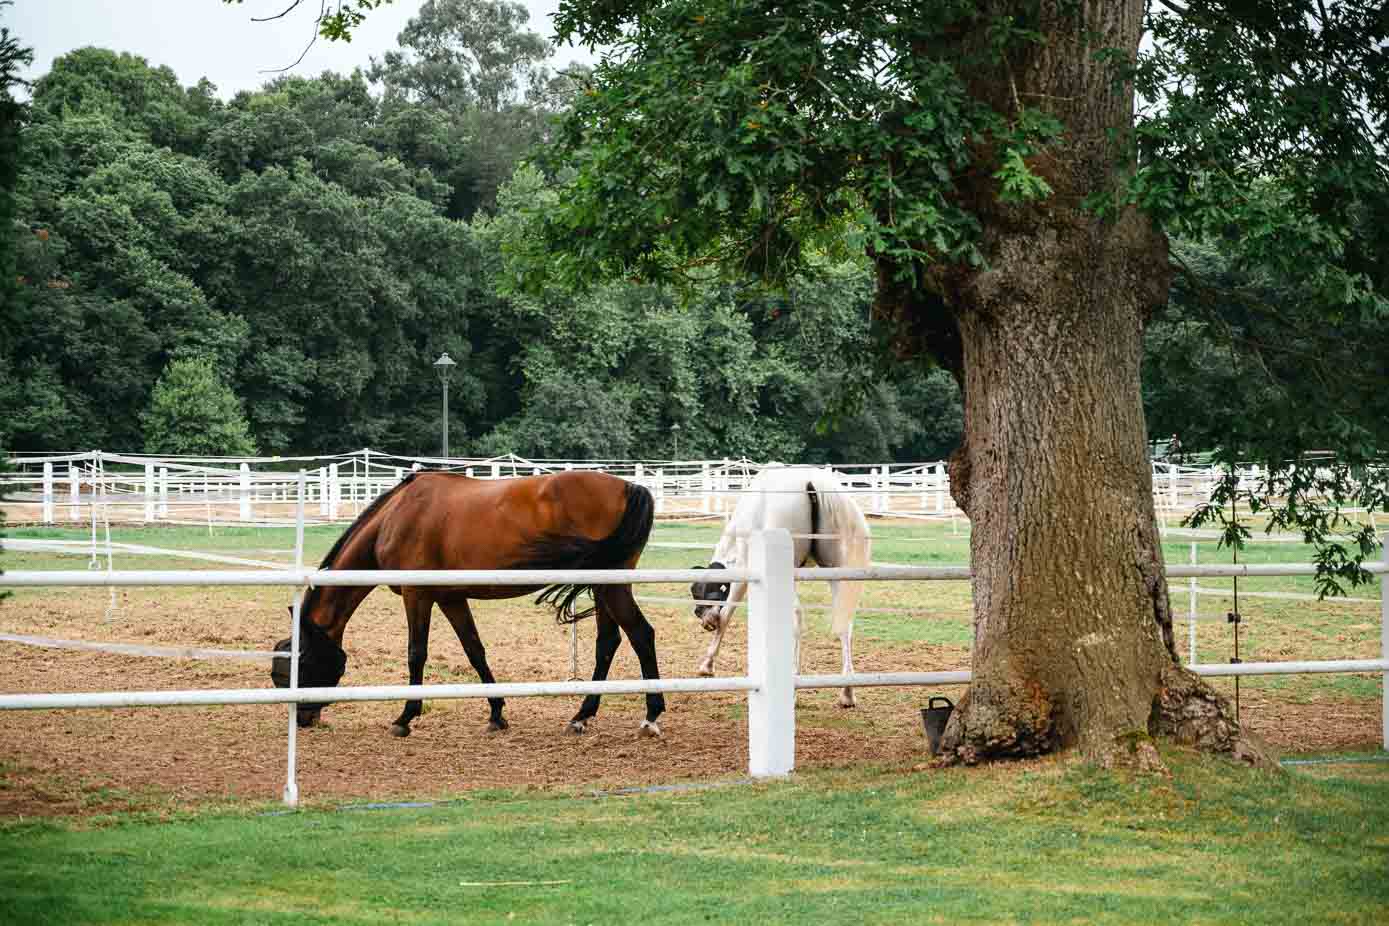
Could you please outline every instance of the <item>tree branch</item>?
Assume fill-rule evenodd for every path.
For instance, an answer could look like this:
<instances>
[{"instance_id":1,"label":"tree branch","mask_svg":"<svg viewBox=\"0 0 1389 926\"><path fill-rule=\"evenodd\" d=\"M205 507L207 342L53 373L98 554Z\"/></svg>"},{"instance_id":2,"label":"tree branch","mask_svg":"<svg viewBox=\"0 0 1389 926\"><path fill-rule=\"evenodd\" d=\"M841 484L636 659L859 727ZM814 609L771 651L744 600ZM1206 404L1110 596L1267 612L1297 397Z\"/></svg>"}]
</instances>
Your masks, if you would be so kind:
<instances>
[{"instance_id":1,"label":"tree branch","mask_svg":"<svg viewBox=\"0 0 1389 926\"><path fill-rule=\"evenodd\" d=\"M319 35L319 28L327 14L327 0L320 0L320 12L314 23L314 30L310 40L296 60L289 65L281 68L261 69L258 73L283 73L297 67L304 59L310 50L314 46ZM295 7L299 4L300 0L295 0Z\"/></svg>"},{"instance_id":2,"label":"tree branch","mask_svg":"<svg viewBox=\"0 0 1389 926\"><path fill-rule=\"evenodd\" d=\"M292 4L280 13L272 16L264 17L251 17L251 22L266 22L282 18L286 16L301 4L304 0L292 0Z\"/></svg>"}]
</instances>

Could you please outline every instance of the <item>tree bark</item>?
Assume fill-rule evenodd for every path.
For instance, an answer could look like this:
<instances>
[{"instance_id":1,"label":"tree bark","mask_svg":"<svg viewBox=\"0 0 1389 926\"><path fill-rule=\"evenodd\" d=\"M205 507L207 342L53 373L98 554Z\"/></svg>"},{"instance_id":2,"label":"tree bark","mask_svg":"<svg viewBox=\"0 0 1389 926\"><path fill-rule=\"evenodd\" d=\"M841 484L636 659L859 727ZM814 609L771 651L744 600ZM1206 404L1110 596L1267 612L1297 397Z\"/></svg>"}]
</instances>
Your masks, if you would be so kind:
<instances>
[{"instance_id":1,"label":"tree bark","mask_svg":"<svg viewBox=\"0 0 1389 926\"><path fill-rule=\"evenodd\" d=\"M953 317L965 407L965 440L950 462L954 496L971 520L975 636L972 684L946 729L941 752L955 761L1033 755L1071 746L1098 762L1161 766L1150 737L1163 733L1267 765L1270 753L1241 731L1224 699L1177 663L1161 546L1156 525L1140 387L1143 320L1166 299L1170 275L1165 238L1132 208L1101 218L1081 203L1086 195L1122 180L1120 144L1133 122L1132 96L1093 55L1102 47L1137 51L1143 2L1045 4L1035 25L1047 40L1017 49L1002 63L979 58L963 68L971 94L1006 114L1020 105L1046 108L1065 125L1065 136L1028 165L1052 187L1052 195L1030 203L1000 203L995 174L998 153L987 146L956 188L983 221L984 269L939 265L928 269L929 286ZM984 15L1008 14L1002 3Z\"/></svg>"}]
</instances>

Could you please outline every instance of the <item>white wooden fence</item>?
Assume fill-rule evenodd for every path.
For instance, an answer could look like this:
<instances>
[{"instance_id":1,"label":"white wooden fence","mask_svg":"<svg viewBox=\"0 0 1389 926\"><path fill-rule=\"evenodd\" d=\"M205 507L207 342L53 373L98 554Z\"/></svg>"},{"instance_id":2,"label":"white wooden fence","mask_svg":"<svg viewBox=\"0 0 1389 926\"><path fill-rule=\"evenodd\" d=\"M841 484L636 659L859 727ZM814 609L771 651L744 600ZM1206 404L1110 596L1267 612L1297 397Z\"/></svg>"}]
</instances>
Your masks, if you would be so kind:
<instances>
[{"instance_id":1,"label":"white wooden fence","mask_svg":"<svg viewBox=\"0 0 1389 926\"><path fill-rule=\"evenodd\" d=\"M0 577L2 586L285 586L299 589L292 612L292 681L297 685L299 604L306 589L315 586L435 585L540 585L558 582L609 584L710 581L743 581L749 583L747 668L744 675L720 678L441 685L175 691L125 691L0 695L0 710L271 703L289 703L287 773L284 801L291 806L297 804L295 704L305 702L403 700L672 692L745 691L748 697L749 775L758 778L786 776L795 767L795 693L796 689L853 686L956 684L970 681L969 671L796 676L793 660L794 583L852 579L874 581L968 580L968 567L795 568L791 535L780 530L753 535L749 540L750 561L747 569L710 570L466 571L387 571L315 570L303 568L303 493L299 492L296 568L252 571L15 571ZM1389 582L1381 582L1381 655L1376 659L1195 665L1189 668L1203 676L1342 672L1383 672L1382 730L1384 747L1389 748ZM1168 578L1303 575L1315 573L1313 564L1168 566ZM1375 573L1389 573L1389 554L1368 568Z\"/></svg>"},{"instance_id":2,"label":"white wooden fence","mask_svg":"<svg viewBox=\"0 0 1389 926\"><path fill-rule=\"evenodd\" d=\"M301 495L316 521L349 521L414 467L446 467L479 478L506 478L575 469L599 469L647 486L654 495L657 515L668 518L717 517L731 510L741 489L767 465L746 460L642 461L574 461L528 460L514 455L485 459L449 459L395 456L365 449L334 456L227 458L160 457L97 451L46 456L20 456L9 459L16 471L0 478L7 490L10 521L52 524L89 520L98 506L107 520L121 522L289 525ZM866 514L921 519L962 519L951 495L946 463L939 462L842 464L833 468ZM1154 501L1160 516L1184 512L1205 501L1221 473L1216 469L1153 461ZM1253 466L1241 471L1241 479L1257 480L1261 472ZM301 488L295 471L305 468L310 477Z\"/></svg>"}]
</instances>

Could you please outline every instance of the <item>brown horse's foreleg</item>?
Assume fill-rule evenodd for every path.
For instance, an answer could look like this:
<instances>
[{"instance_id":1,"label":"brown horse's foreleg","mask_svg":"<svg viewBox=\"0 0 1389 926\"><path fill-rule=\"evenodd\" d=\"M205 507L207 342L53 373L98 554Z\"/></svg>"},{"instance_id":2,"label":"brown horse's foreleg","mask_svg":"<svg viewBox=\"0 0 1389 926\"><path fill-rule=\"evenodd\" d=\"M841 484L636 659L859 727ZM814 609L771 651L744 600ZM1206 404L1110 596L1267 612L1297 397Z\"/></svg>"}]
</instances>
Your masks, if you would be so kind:
<instances>
[{"instance_id":1,"label":"brown horse's foreleg","mask_svg":"<svg viewBox=\"0 0 1389 926\"><path fill-rule=\"evenodd\" d=\"M631 586L602 586L595 597L598 602L606 602L614 617L626 635L638 658L643 678L649 680L660 679L655 648L655 631L636 603ZM661 731L655 720L665 711L665 703L663 694L656 692L646 694L647 715L640 728L641 736L661 736Z\"/></svg>"},{"instance_id":2,"label":"brown horse's foreleg","mask_svg":"<svg viewBox=\"0 0 1389 926\"><path fill-rule=\"evenodd\" d=\"M468 602L464 598L438 603L453 627L473 668L477 673L481 682L488 684L496 683L486 659L486 651L478 633ZM487 730L493 732L508 729L508 724L503 716L504 698L489 698L490 714Z\"/></svg>"},{"instance_id":3,"label":"brown horse's foreleg","mask_svg":"<svg viewBox=\"0 0 1389 926\"><path fill-rule=\"evenodd\" d=\"M594 681L606 680L613 659L621 641L621 633L609 606L601 596L595 596L597 608L595 618L597 630L595 646L595 666L593 676ZM597 712L601 696L594 693L585 697L578 712L571 720L568 726L569 731L576 734L584 733L587 723Z\"/></svg>"},{"instance_id":4,"label":"brown horse's foreleg","mask_svg":"<svg viewBox=\"0 0 1389 926\"><path fill-rule=\"evenodd\" d=\"M433 601L426 591L412 587L404 587L402 591L408 626L408 668L410 685L420 685L423 680L423 672L427 657L429 632ZM389 729L393 736L404 737L410 735L410 722L422 713L422 700L411 700L406 702L402 713Z\"/></svg>"}]
</instances>

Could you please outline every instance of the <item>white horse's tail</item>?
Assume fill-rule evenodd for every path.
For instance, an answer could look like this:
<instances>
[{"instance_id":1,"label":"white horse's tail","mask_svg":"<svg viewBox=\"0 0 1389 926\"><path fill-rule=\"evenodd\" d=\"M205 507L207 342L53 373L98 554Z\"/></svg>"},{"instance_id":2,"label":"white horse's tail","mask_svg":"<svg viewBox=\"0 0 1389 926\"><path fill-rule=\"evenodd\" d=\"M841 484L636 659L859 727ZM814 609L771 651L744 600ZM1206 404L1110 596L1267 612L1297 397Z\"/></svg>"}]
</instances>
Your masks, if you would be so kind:
<instances>
[{"instance_id":1,"label":"white horse's tail","mask_svg":"<svg viewBox=\"0 0 1389 926\"><path fill-rule=\"evenodd\" d=\"M817 475L810 480L818 493L819 515L818 533L836 535L834 540L816 540L816 551L832 551L838 555L824 557L834 561L827 563L817 558L822 565L866 569L871 563L871 541L867 522L858 505L848 491L831 472ZM863 590L863 581L832 581L832 629L835 634L842 635L849 630Z\"/></svg>"}]
</instances>

